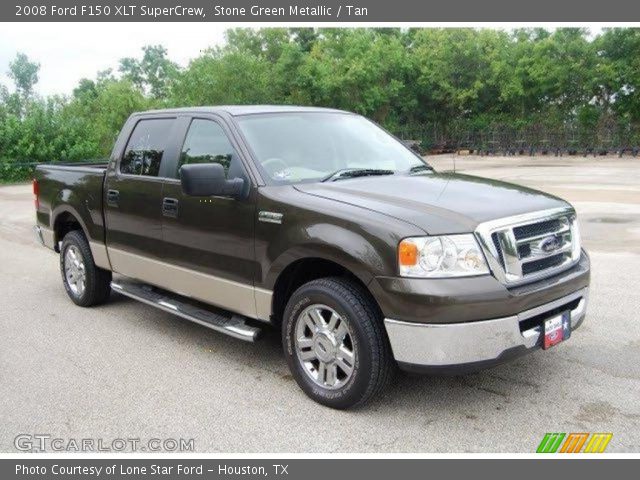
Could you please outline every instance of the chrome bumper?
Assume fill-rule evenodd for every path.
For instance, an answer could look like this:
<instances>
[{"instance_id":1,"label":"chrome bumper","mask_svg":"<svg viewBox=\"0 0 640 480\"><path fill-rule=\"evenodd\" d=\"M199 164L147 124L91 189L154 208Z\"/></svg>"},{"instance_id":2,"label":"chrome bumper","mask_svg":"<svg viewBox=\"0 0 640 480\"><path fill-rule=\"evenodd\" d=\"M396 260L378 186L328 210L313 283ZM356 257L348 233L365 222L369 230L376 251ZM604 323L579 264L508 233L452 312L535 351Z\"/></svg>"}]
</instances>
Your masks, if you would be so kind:
<instances>
[{"instance_id":1,"label":"chrome bumper","mask_svg":"<svg viewBox=\"0 0 640 480\"><path fill-rule=\"evenodd\" d=\"M32 227L34 228L34 232L39 243L43 246L45 246L42 230L42 228L41 227L36 225L36 226Z\"/></svg>"},{"instance_id":2,"label":"chrome bumper","mask_svg":"<svg viewBox=\"0 0 640 480\"><path fill-rule=\"evenodd\" d=\"M578 305L570 312L572 330L578 328L585 316L588 299L588 287L578 291L549 303L534 308L513 316L483 321L449 324L422 324L405 322L391 319L385 319L385 324L395 359L401 364L429 367L449 367L463 365L500 363L506 357L515 356L533 350L541 345L543 333L540 325L521 332L520 322L552 311L580 298Z\"/></svg>"},{"instance_id":3,"label":"chrome bumper","mask_svg":"<svg viewBox=\"0 0 640 480\"><path fill-rule=\"evenodd\" d=\"M34 225L34 232L37 240L41 245L54 250L54 234L52 230L43 227L39 225Z\"/></svg>"}]
</instances>

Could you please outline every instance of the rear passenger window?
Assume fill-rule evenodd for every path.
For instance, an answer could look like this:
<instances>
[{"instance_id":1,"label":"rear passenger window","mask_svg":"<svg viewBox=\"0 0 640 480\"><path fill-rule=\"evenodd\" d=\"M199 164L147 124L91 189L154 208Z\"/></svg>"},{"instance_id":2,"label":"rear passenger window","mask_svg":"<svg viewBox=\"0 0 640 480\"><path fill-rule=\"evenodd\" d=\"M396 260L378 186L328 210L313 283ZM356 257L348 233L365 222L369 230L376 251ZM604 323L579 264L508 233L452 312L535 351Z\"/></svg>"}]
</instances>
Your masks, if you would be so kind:
<instances>
[{"instance_id":1,"label":"rear passenger window","mask_svg":"<svg viewBox=\"0 0 640 480\"><path fill-rule=\"evenodd\" d=\"M175 119L148 119L139 121L135 127L126 147L125 152L120 164L120 173L127 174L157 177L159 173L162 157L168 141L169 133Z\"/></svg>"},{"instance_id":2,"label":"rear passenger window","mask_svg":"<svg viewBox=\"0 0 640 480\"><path fill-rule=\"evenodd\" d=\"M176 177L178 177L180 167L185 164L202 163L220 163L224 168L225 173L228 177L229 170L232 162L238 162L237 156L234 155L234 150L221 126L212 120L194 119L189 128L182 150L176 172Z\"/></svg>"}]
</instances>

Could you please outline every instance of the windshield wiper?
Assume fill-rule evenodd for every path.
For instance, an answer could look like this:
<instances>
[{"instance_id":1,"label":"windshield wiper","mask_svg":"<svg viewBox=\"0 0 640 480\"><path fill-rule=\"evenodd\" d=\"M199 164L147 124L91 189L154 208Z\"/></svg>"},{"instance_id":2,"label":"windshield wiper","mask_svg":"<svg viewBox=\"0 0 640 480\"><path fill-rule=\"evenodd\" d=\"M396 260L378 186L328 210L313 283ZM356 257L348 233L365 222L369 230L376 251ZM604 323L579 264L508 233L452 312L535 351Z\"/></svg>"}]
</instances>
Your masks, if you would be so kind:
<instances>
[{"instance_id":1,"label":"windshield wiper","mask_svg":"<svg viewBox=\"0 0 640 480\"><path fill-rule=\"evenodd\" d=\"M394 170L383 169L347 168L345 169L341 169L334 172L320 180L321 182L334 181L338 180L342 178L352 178L368 176L383 175L391 175L396 174Z\"/></svg>"},{"instance_id":2,"label":"windshield wiper","mask_svg":"<svg viewBox=\"0 0 640 480\"><path fill-rule=\"evenodd\" d=\"M433 167L427 164L420 164L422 165L417 165L410 168L408 172L410 174L416 173L427 170L430 171L434 171Z\"/></svg>"}]
</instances>

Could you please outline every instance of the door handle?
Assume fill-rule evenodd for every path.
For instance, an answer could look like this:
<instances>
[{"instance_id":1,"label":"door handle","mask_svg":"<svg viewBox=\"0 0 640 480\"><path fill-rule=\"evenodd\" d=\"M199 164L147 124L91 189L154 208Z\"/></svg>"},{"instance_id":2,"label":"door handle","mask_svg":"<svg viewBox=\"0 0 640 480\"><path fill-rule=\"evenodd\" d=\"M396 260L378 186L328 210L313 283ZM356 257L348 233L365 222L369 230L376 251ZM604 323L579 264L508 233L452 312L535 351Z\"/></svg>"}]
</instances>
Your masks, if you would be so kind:
<instances>
[{"instance_id":1,"label":"door handle","mask_svg":"<svg viewBox=\"0 0 640 480\"><path fill-rule=\"evenodd\" d=\"M162 212L163 216L171 217L175 218L178 214L178 209L179 201L174 198L164 197L162 205Z\"/></svg>"},{"instance_id":2,"label":"door handle","mask_svg":"<svg viewBox=\"0 0 640 480\"><path fill-rule=\"evenodd\" d=\"M109 206L116 207L118 206L119 198L119 192L120 191L116 190L109 189L107 193L107 203Z\"/></svg>"}]
</instances>

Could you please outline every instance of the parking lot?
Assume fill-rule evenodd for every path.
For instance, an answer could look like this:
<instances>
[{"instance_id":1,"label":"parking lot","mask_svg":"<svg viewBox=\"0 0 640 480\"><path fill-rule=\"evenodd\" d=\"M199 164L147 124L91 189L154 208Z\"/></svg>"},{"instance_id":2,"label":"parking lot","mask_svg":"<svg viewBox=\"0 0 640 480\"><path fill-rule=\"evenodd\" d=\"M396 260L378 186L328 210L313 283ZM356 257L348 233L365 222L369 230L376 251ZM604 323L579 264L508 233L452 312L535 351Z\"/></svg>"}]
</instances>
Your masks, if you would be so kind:
<instances>
[{"instance_id":1,"label":"parking lot","mask_svg":"<svg viewBox=\"0 0 640 480\"><path fill-rule=\"evenodd\" d=\"M0 452L13 452L16 434L47 434L62 438L193 438L197 452L533 452L546 432L613 432L608 452L640 452L640 158L488 157L444 155L427 159L438 168L458 171L510 181L550 192L571 201L579 213L583 242L592 258L592 287L587 319L569 342L481 373L455 377L425 377L401 375L383 397L360 410L339 412L315 404L300 391L287 370L276 332L269 333L257 344L247 344L115 294L107 305L91 309L78 308L68 299L61 282L56 255L36 244L32 231L34 212L30 185L0 186Z\"/></svg>"}]
</instances>

